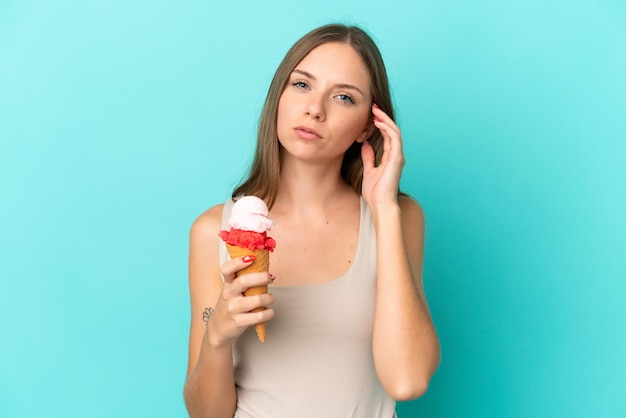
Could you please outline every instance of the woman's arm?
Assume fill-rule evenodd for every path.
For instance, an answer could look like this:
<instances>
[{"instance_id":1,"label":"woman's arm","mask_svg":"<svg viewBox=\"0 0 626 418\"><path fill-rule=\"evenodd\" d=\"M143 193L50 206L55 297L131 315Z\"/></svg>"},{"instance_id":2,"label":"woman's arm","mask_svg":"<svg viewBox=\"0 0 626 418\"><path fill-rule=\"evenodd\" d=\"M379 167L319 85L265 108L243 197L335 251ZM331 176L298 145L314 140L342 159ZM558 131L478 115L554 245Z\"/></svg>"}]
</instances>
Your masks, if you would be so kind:
<instances>
[{"instance_id":1,"label":"woman's arm","mask_svg":"<svg viewBox=\"0 0 626 418\"><path fill-rule=\"evenodd\" d=\"M367 143L363 144L362 153L364 172L362 193L372 212L377 240L377 291L373 335L373 353L376 370L383 386L389 395L398 400L407 400L419 397L426 391L431 377L438 367L440 353L438 339L431 319L422 284L422 272L424 237L424 218L420 206L412 199L397 195L401 172L405 163L400 130L389 116L374 106L374 124L380 131L384 139L384 149L380 164L375 167L373 148Z\"/></svg>"},{"instance_id":2,"label":"woman's arm","mask_svg":"<svg viewBox=\"0 0 626 418\"><path fill-rule=\"evenodd\" d=\"M387 392L397 400L407 400L419 397L427 390L430 379L438 367L439 359L439 344L427 305L421 278L423 256L424 220L422 211L416 202L409 198L400 196L398 205L377 208L373 214L377 238L377 295L374 325L373 350L376 369L380 379Z\"/></svg>"},{"instance_id":3,"label":"woman's arm","mask_svg":"<svg viewBox=\"0 0 626 418\"><path fill-rule=\"evenodd\" d=\"M189 282L191 302L191 321L187 378L184 388L184 398L190 417L233 417L236 407L236 396L233 367L232 346L235 339L251 325L271 319L274 313L272 308L256 313L249 312L257 307L271 305L275 297L271 294L245 297L242 293L249 287L272 283L269 273L252 273L236 277L237 272L254 260L245 261L240 257L227 261L220 269L219 260L219 240L218 236L221 226L222 206L216 206L199 217L192 226L190 234L189 265ZM207 322L203 321L203 312L209 308L213 308L213 314ZM222 285L220 273L226 279Z\"/></svg>"},{"instance_id":4,"label":"woman's arm","mask_svg":"<svg viewBox=\"0 0 626 418\"><path fill-rule=\"evenodd\" d=\"M203 312L209 308L214 309L222 289L218 251L218 234L221 227L221 218L222 206L216 206L199 217L191 227L189 247L189 284L191 308L191 319L187 378L184 388L184 398L190 417L233 417L236 405L236 401L232 357L232 345L216 346L209 337L209 324L203 320Z\"/></svg>"}]
</instances>

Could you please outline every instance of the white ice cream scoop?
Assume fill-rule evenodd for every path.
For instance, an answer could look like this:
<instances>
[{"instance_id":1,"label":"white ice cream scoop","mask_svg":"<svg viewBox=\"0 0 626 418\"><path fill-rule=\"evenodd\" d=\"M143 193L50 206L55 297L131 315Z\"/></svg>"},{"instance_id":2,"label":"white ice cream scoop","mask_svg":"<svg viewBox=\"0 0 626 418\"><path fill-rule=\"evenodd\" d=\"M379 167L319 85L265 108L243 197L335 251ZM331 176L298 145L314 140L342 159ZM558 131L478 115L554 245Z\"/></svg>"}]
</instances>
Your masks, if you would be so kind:
<instances>
[{"instance_id":1,"label":"white ice cream scoop","mask_svg":"<svg viewBox=\"0 0 626 418\"><path fill-rule=\"evenodd\" d=\"M232 208L228 224L230 228L262 233L272 228L274 222L268 217L269 211L267 206L263 200L255 196L243 196L236 201Z\"/></svg>"}]
</instances>

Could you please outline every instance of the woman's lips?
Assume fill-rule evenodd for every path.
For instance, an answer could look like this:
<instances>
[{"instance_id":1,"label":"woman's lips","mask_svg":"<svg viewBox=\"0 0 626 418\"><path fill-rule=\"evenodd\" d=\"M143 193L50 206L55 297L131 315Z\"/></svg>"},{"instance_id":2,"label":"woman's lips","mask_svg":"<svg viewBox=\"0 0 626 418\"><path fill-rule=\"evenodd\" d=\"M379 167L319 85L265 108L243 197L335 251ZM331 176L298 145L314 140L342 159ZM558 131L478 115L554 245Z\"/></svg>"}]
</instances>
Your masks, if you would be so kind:
<instances>
[{"instance_id":1,"label":"woman's lips","mask_svg":"<svg viewBox=\"0 0 626 418\"><path fill-rule=\"evenodd\" d=\"M295 128L294 129L294 130L297 136L303 139L308 140L316 140L321 138L321 136L318 132L313 129L303 126L299 126Z\"/></svg>"}]
</instances>

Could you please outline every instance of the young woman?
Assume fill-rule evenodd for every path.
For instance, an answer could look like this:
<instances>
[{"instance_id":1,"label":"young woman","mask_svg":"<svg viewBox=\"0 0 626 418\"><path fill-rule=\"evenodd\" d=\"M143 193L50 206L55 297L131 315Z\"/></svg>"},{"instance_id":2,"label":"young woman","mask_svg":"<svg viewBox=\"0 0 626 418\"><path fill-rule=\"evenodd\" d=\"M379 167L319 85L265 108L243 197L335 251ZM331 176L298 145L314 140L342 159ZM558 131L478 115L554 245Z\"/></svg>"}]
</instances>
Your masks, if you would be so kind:
<instances>
[{"instance_id":1,"label":"young woman","mask_svg":"<svg viewBox=\"0 0 626 418\"><path fill-rule=\"evenodd\" d=\"M356 27L329 24L309 32L290 49L273 78L261 116L255 157L247 180L234 190L232 198L253 194L267 201L275 225L270 234L278 244L271 255L270 273L253 273L236 277L236 273L251 261L244 258L229 259L218 236L229 216L232 200L209 209L194 222L190 235L189 283L191 296L191 320L188 373L183 394L191 417L292 418L348 417L393 418L396 401L418 398L425 392L439 361L439 347L421 282L424 224L422 211L415 201L397 191L404 162L400 129L395 124L385 68L378 49L367 33ZM247 297L242 294L248 287L271 283L269 294ZM267 321L267 343L258 342L253 324ZM268 307L262 312L250 313L255 307Z\"/></svg>"}]
</instances>

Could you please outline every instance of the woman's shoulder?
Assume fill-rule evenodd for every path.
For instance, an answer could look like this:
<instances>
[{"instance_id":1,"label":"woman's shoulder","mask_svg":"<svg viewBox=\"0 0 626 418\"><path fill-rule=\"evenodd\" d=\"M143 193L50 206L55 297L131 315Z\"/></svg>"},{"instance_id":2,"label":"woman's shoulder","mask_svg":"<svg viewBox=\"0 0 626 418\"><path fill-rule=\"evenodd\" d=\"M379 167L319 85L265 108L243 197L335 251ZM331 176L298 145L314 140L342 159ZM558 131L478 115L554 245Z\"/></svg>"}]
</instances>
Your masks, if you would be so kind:
<instances>
[{"instance_id":1,"label":"woman's shoulder","mask_svg":"<svg viewBox=\"0 0 626 418\"><path fill-rule=\"evenodd\" d=\"M398 196L398 201L402 214L403 219L405 223L410 222L419 225L423 228L424 220L424 212L419 202L411 196L406 194L402 194Z\"/></svg>"},{"instance_id":2,"label":"woman's shoulder","mask_svg":"<svg viewBox=\"0 0 626 418\"><path fill-rule=\"evenodd\" d=\"M222 223L222 216L224 204L217 204L200 214L194 221L191 226L190 235L192 240L196 239L200 239L208 237L213 237L217 235L221 229Z\"/></svg>"},{"instance_id":3,"label":"woman's shoulder","mask_svg":"<svg viewBox=\"0 0 626 418\"><path fill-rule=\"evenodd\" d=\"M407 194L403 193L398 196L398 202L402 210L414 212L423 216L423 210L421 204L413 197Z\"/></svg>"}]
</instances>

